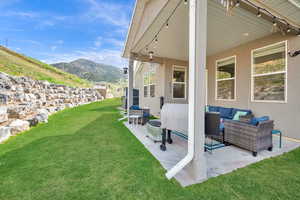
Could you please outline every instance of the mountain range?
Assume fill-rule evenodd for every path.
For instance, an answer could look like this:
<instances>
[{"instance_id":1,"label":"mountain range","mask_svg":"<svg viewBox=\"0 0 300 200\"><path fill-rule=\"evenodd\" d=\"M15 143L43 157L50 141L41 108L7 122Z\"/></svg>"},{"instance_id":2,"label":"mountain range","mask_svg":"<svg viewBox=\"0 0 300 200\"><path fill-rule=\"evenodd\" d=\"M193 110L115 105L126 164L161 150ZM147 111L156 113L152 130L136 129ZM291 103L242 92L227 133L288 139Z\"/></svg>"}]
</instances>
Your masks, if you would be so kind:
<instances>
[{"instance_id":1,"label":"mountain range","mask_svg":"<svg viewBox=\"0 0 300 200\"><path fill-rule=\"evenodd\" d=\"M80 78L77 76L63 71L52 66L35 59L19 53L5 47L0 46L0 71L11 75L18 76L24 76L29 77L36 80L46 80L52 83L61 84L77 87L89 87L91 86L90 82Z\"/></svg>"},{"instance_id":2,"label":"mountain range","mask_svg":"<svg viewBox=\"0 0 300 200\"><path fill-rule=\"evenodd\" d=\"M81 78L94 82L116 82L123 78L124 76L122 73L121 69L110 65L102 64L98 63L85 59L79 59L68 63L66 62L56 63L51 65L66 72L76 75Z\"/></svg>"}]
</instances>

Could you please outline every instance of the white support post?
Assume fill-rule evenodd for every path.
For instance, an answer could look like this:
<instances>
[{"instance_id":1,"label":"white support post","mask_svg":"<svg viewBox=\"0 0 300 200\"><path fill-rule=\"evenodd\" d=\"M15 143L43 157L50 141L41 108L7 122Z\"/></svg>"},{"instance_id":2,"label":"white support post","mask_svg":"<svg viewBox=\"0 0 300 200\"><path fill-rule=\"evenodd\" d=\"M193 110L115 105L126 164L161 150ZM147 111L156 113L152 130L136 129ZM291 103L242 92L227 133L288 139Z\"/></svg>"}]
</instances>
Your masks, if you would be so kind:
<instances>
[{"instance_id":1,"label":"white support post","mask_svg":"<svg viewBox=\"0 0 300 200\"><path fill-rule=\"evenodd\" d=\"M194 148L194 156L190 166L190 170L191 174L196 181L199 182L207 179L207 172L206 159L204 154L205 136L205 116L206 94L206 60L207 38L207 0L190 0L190 20L189 53L189 137L194 137L194 145L189 148Z\"/></svg>"},{"instance_id":2,"label":"white support post","mask_svg":"<svg viewBox=\"0 0 300 200\"><path fill-rule=\"evenodd\" d=\"M188 152L185 158L175 165L172 169L168 171L166 175L169 179L173 177L181 170L185 167L188 166L189 171L196 183L203 181L207 179L207 172L206 159L204 154L205 134L204 130L206 90L206 75L205 77L206 69L206 57L207 35L207 0L190 0L189 11L189 98L188 143Z\"/></svg>"},{"instance_id":3,"label":"white support post","mask_svg":"<svg viewBox=\"0 0 300 200\"><path fill-rule=\"evenodd\" d=\"M127 113L129 116L129 110L130 108L133 104L133 73L134 61L131 56L129 60L128 73L128 81L127 98Z\"/></svg>"}]
</instances>

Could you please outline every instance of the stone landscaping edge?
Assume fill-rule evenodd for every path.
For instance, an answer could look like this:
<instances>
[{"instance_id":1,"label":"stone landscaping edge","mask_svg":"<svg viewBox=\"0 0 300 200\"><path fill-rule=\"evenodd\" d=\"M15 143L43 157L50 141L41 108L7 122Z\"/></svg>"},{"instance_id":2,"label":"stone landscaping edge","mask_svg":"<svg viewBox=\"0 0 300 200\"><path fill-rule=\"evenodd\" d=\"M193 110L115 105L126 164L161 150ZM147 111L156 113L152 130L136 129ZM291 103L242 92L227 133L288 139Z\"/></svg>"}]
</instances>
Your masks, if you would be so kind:
<instances>
[{"instance_id":1,"label":"stone landscaping edge","mask_svg":"<svg viewBox=\"0 0 300 200\"><path fill-rule=\"evenodd\" d=\"M0 72L0 144L7 140L10 136L14 136L20 133L30 129L30 127L35 126L39 123L47 123L50 115L66 108L70 108L85 104L103 100L104 99L96 89L88 88L79 88L50 83L47 81L34 80L30 78L13 76Z\"/></svg>"}]
</instances>

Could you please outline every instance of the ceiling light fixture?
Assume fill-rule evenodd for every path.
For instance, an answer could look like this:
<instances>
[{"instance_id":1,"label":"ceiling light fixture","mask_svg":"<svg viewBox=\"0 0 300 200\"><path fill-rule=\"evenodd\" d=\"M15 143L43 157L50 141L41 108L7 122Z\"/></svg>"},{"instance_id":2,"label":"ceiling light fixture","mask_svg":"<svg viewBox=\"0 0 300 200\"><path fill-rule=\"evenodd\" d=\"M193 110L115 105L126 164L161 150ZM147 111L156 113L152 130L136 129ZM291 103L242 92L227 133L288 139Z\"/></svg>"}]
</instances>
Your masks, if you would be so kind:
<instances>
[{"instance_id":1,"label":"ceiling light fixture","mask_svg":"<svg viewBox=\"0 0 300 200\"><path fill-rule=\"evenodd\" d=\"M288 23L287 25L287 33L290 33L291 31L290 25Z\"/></svg>"},{"instance_id":2,"label":"ceiling light fixture","mask_svg":"<svg viewBox=\"0 0 300 200\"><path fill-rule=\"evenodd\" d=\"M258 8L257 17L261 17L262 15L260 9L261 8Z\"/></svg>"},{"instance_id":3,"label":"ceiling light fixture","mask_svg":"<svg viewBox=\"0 0 300 200\"><path fill-rule=\"evenodd\" d=\"M273 26L277 26L276 17L274 15L273 20Z\"/></svg>"},{"instance_id":4,"label":"ceiling light fixture","mask_svg":"<svg viewBox=\"0 0 300 200\"><path fill-rule=\"evenodd\" d=\"M151 51L150 50L149 55L150 60L154 59L153 58L154 53L155 52Z\"/></svg>"}]
</instances>

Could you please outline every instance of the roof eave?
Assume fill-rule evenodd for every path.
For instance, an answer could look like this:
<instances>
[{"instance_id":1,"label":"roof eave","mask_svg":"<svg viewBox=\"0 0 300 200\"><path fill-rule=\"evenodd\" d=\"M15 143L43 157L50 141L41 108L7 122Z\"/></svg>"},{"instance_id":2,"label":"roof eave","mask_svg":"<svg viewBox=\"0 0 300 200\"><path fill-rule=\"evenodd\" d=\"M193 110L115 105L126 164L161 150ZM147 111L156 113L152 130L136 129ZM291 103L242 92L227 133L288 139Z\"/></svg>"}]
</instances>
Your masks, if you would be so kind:
<instances>
[{"instance_id":1,"label":"roof eave","mask_svg":"<svg viewBox=\"0 0 300 200\"><path fill-rule=\"evenodd\" d=\"M137 9L139 8L143 8L145 3L145 1L141 0L136 0L133 12L131 19L130 25L128 30L125 44L124 49L122 55L123 58L129 58L130 56L130 50L132 46L134 41L134 37L137 29L133 29L136 27L133 27L138 25L142 15L141 16L142 9Z\"/></svg>"}]
</instances>

